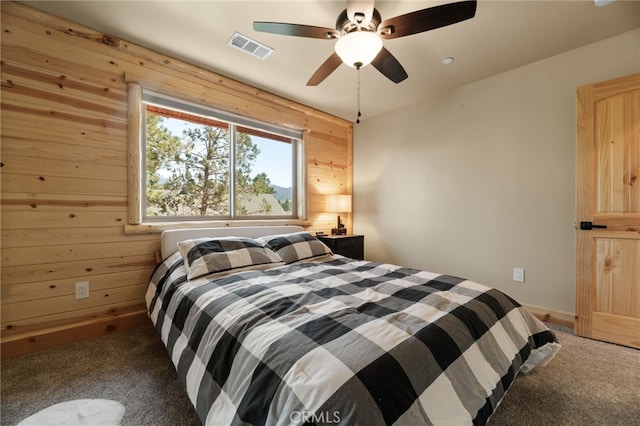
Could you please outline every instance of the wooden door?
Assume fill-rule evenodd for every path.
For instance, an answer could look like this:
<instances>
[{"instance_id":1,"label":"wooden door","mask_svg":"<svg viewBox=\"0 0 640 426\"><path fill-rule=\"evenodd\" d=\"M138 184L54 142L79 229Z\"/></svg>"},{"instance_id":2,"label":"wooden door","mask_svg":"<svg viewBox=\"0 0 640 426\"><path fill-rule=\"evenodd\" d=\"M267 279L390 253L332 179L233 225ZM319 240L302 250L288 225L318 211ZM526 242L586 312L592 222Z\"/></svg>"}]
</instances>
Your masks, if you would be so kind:
<instances>
[{"instance_id":1,"label":"wooden door","mask_svg":"<svg viewBox=\"0 0 640 426\"><path fill-rule=\"evenodd\" d=\"M577 229L576 316L575 331L578 335L640 348L640 74L580 87L577 92ZM581 229L580 222L588 222L605 228Z\"/></svg>"}]
</instances>

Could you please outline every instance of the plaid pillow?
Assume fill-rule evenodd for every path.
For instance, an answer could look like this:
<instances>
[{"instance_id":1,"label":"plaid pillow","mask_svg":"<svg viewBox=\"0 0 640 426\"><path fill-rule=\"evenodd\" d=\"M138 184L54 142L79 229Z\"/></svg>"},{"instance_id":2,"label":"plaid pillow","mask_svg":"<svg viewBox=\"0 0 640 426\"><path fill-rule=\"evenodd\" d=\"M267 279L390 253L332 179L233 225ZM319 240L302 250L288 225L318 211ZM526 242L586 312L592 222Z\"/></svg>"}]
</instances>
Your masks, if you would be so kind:
<instances>
[{"instance_id":1,"label":"plaid pillow","mask_svg":"<svg viewBox=\"0 0 640 426\"><path fill-rule=\"evenodd\" d=\"M204 238L187 240L177 243L186 266L189 280L217 272L227 272L251 269L263 269L283 265L282 259L274 252L257 241L249 238L239 237L225 237L221 238Z\"/></svg>"},{"instance_id":2,"label":"plaid pillow","mask_svg":"<svg viewBox=\"0 0 640 426\"><path fill-rule=\"evenodd\" d=\"M257 238L257 241L264 243L265 247L269 248L278 254L284 261L287 264L297 261L332 254L331 250L323 243L314 236L308 232L304 231L295 233L269 236Z\"/></svg>"}]
</instances>

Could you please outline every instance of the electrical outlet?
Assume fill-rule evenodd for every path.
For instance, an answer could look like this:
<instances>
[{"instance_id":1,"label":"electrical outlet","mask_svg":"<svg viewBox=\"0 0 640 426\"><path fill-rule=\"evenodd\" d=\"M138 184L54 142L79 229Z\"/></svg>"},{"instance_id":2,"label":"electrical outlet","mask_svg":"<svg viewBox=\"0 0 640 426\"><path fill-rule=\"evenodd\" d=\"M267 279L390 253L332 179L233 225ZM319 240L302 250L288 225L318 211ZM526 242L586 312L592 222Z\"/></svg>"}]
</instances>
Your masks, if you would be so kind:
<instances>
[{"instance_id":1,"label":"electrical outlet","mask_svg":"<svg viewBox=\"0 0 640 426\"><path fill-rule=\"evenodd\" d=\"M524 274L524 268L513 268L513 281L518 282L523 282L525 281Z\"/></svg>"},{"instance_id":2,"label":"electrical outlet","mask_svg":"<svg viewBox=\"0 0 640 426\"><path fill-rule=\"evenodd\" d=\"M89 282L88 281L86 282L76 282L75 285L75 297L76 299L80 299L89 298L89 294L90 290L89 286Z\"/></svg>"}]
</instances>

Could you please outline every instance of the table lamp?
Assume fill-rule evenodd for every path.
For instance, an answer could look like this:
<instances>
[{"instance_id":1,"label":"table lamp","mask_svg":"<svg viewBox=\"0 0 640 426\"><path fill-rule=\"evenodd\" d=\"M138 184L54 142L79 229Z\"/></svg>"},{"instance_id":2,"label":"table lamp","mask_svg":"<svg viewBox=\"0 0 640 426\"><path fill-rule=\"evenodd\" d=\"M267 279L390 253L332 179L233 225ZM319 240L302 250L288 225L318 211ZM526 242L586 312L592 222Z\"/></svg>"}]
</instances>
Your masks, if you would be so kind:
<instances>
[{"instance_id":1,"label":"table lamp","mask_svg":"<svg viewBox=\"0 0 640 426\"><path fill-rule=\"evenodd\" d=\"M337 213L347 213L351 212L352 208L352 200L351 195L328 195L327 198L327 211ZM337 217L337 227L331 229L332 235L347 235L347 230L341 220L339 214Z\"/></svg>"}]
</instances>

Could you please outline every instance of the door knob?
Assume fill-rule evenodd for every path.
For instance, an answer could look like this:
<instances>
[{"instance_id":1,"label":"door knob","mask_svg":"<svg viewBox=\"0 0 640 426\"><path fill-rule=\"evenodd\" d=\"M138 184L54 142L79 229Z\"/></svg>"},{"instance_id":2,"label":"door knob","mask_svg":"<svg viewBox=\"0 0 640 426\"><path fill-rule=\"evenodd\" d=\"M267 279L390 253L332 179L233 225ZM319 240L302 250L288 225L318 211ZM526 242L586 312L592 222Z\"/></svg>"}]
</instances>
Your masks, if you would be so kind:
<instances>
[{"instance_id":1,"label":"door knob","mask_svg":"<svg viewBox=\"0 0 640 426\"><path fill-rule=\"evenodd\" d=\"M607 228L607 226L605 225L597 225L587 221L583 221L581 222L580 223L580 229L583 230L591 230L594 228Z\"/></svg>"}]
</instances>

